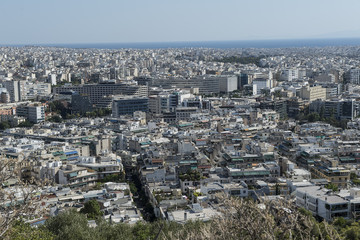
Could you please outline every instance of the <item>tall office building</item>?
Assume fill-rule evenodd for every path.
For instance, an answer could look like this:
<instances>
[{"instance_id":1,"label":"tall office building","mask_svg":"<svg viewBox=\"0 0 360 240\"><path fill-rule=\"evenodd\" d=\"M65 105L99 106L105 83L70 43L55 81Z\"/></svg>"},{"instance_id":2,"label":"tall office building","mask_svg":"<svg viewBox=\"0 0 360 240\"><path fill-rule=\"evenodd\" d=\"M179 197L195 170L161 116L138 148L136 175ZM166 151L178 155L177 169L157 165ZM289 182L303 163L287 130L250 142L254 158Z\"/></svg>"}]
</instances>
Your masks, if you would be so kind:
<instances>
[{"instance_id":1,"label":"tall office building","mask_svg":"<svg viewBox=\"0 0 360 240\"><path fill-rule=\"evenodd\" d=\"M114 80L118 79L118 75L119 69L115 68L110 68L110 74L109 79L116 79Z\"/></svg>"},{"instance_id":2,"label":"tall office building","mask_svg":"<svg viewBox=\"0 0 360 240\"><path fill-rule=\"evenodd\" d=\"M2 82L3 87L6 88L10 96L10 101L12 102L16 102L20 101L20 96L19 81L15 81L7 80Z\"/></svg>"},{"instance_id":3,"label":"tall office building","mask_svg":"<svg viewBox=\"0 0 360 240\"><path fill-rule=\"evenodd\" d=\"M349 82L352 84L360 85L360 69L351 69L349 72Z\"/></svg>"},{"instance_id":4,"label":"tall office building","mask_svg":"<svg viewBox=\"0 0 360 240\"><path fill-rule=\"evenodd\" d=\"M238 89L238 81L236 76L224 76L219 78L220 92L222 92L226 93L234 91Z\"/></svg>"},{"instance_id":5,"label":"tall office building","mask_svg":"<svg viewBox=\"0 0 360 240\"><path fill-rule=\"evenodd\" d=\"M248 84L249 84L248 74L246 73L240 73L240 75L238 77L238 89L243 89L244 86Z\"/></svg>"},{"instance_id":6,"label":"tall office building","mask_svg":"<svg viewBox=\"0 0 360 240\"><path fill-rule=\"evenodd\" d=\"M50 74L48 77L48 82L52 85L56 85L57 84L56 75L57 74Z\"/></svg>"},{"instance_id":7,"label":"tall office building","mask_svg":"<svg viewBox=\"0 0 360 240\"><path fill-rule=\"evenodd\" d=\"M116 118L120 117L122 115L131 115L135 112L137 111L148 112L149 101L147 97L127 96L114 96L112 104L112 116Z\"/></svg>"}]
</instances>

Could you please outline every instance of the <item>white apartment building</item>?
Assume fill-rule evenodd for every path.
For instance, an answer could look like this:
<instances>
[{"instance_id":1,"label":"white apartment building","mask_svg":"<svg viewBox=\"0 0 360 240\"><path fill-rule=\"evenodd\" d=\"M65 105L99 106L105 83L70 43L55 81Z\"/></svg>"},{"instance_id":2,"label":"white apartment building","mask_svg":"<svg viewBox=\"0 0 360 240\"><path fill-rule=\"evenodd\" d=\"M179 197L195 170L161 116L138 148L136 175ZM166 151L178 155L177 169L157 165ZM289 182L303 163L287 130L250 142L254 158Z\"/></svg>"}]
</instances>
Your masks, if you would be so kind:
<instances>
[{"instance_id":1,"label":"white apartment building","mask_svg":"<svg viewBox=\"0 0 360 240\"><path fill-rule=\"evenodd\" d=\"M265 89L266 88L272 88L272 81L269 79L261 78L257 78L255 79L254 79L252 83L254 87L255 84L256 86L256 94L261 94L261 90Z\"/></svg>"}]
</instances>

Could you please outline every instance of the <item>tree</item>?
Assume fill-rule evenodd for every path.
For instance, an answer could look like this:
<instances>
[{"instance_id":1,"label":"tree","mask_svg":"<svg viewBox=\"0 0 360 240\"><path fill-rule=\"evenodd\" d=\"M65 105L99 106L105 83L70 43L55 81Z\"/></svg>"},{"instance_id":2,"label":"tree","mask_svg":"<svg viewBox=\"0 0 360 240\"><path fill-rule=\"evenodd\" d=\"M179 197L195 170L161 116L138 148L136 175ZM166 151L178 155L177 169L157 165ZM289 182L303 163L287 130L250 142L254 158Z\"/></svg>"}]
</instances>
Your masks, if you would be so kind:
<instances>
[{"instance_id":1,"label":"tree","mask_svg":"<svg viewBox=\"0 0 360 240\"><path fill-rule=\"evenodd\" d=\"M360 239L360 227L355 224L354 225L347 228L346 229L344 232L345 238L347 240L356 240Z\"/></svg>"},{"instance_id":2,"label":"tree","mask_svg":"<svg viewBox=\"0 0 360 240\"><path fill-rule=\"evenodd\" d=\"M11 127L9 122L5 121L4 122L0 122L0 130L4 130L10 128Z\"/></svg>"},{"instance_id":3,"label":"tree","mask_svg":"<svg viewBox=\"0 0 360 240\"><path fill-rule=\"evenodd\" d=\"M61 117L59 115L55 115L55 116L49 118L48 121L52 122L61 123L63 121Z\"/></svg>"},{"instance_id":4,"label":"tree","mask_svg":"<svg viewBox=\"0 0 360 240\"><path fill-rule=\"evenodd\" d=\"M312 113L310 113L307 118L309 122L315 122L320 120L320 117L318 113L316 112Z\"/></svg>"},{"instance_id":5,"label":"tree","mask_svg":"<svg viewBox=\"0 0 360 240\"><path fill-rule=\"evenodd\" d=\"M54 101L49 103L47 111L50 112L54 112L60 114L63 119L66 119L67 115L69 115L71 114L71 110L67 107L64 105L67 104L63 102L58 100L56 100Z\"/></svg>"},{"instance_id":6,"label":"tree","mask_svg":"<svg viewBox=\"0 0 360 240\"><path fill-rule=\"evenodd\" d=\"M268 89L261 89L261 95L262 93L265 97L269 97L270 95L270 90Z\"/></svg>"},{"instance_id":7,"label":"tree","mask_svg":"<svg viewBox=\"0 0 360 240\"><path fill-rule=\"evenodd\" d=\"M319 115L322 120L324 119L325 107L323 106L321 106Z\"/></svg>"},{"instance_id":8,"label":"tree","mask_svg":"<svg viewBox=\"0 0 360 240\"><path fill-rule=\"evenodd\" d=\"M59 214L58 216L49 218L45 223L45 227L52 233L57 237L54 239L63 240L68 240L75 239L82 240L95 239L99 239L96 233L93 229L88 226L88 221L85 215L78 213L75 211L67 211Z\"/></svg>"},{"instance_id":9,"label":"tree","mask_svg":"<svg viewBox=\"0 0 360 240\"><path fill-rule=\"evenodd\" d=\"M33 126L34 124L27 120L25 120L25 121L20 123L17 127L24 127L29 128Z\"/></svg>"},{"instance_id":10,"label":"tree","mask_svg":"<svg viewBox=\"0 0 360 240\"><path fill-rule=\"evenodd\" d=\"M217 59L216 61L228 63L232 63L249 64L254 64L259 67L261 66L260 61L264 56L230 56L228 57L224 57L220 59Z\"/></svg>"},{"instance_id":11,"label":"tree","mask_svg":"<svg viewBox=\"0 0 360 240\"><path fill-rule=\"evenodd\" d=\"M129 184L130 190L132 194L137 194L138 192L138 190L135 184L131 182Z\"/></svg>"},{"instance_id":12,"label":"tree","mask_svg":"<svg viewBox=\"0 0 360 240\"><path fill-rule=\"evenodd\" d=\"M80 211L80 213L87 214L87 218L90 219L94 220L103 215L101 211L100 212L100 207L99 203L95 200L90 200L84 204L84 206Z\"/></svg>"},{"instance_id":13,"label":"tree","mask_svg":"<svg viewBox=\"0 0 360 240\"><path fill-rule=\"evenodd\" d=\"M4 239L19 240L53 240L55 237L49 230L43 227L39 227L35 228L36 227L31 227L30 224L26 223L22 221L16 221L5 235Z\"/></svg>"},{"instance_id":14,"label":"tree","mask_svg":"<svg viewBox=\"0 0 360 240\"><path fill-rule=\"evenodd\" d=\"M187 180L190 181L199 181L201 179L201 175L199 171L195 170L189 170L184 174L179 175L179 178L183 181Z\"/></svg>"},{"instance_id":15,"label":"tree","mask_svg":"<svg viewBox=\"0 0 360 240\"><path fill-rule=\"evenodd\" d=\"M276 92L275 90L273 94L275 98L281 98L282 96L282 95L280 90L276 90Z\"/></svg>"},{"instance_id":16,"label":"tree","mask_svg":"<svg viewBox=\"0 0 360 240\"><path fill-rule=\"evenodd\" d=\"M277 182L275 185L275 195L280 195L281 194L280 187L280 186Z\"/></svg>"},{"instance_id":17,"label":"tree","mask_svg":"<svg viewBox=\"0 0 360 240\"><path fill-rule=\"evenodd\" d=\"M350 172L350 180L351 180L353 184L358 185L360 185L360 179L358 179L358 177L356 173L352 172L351 174Z\"/></svg>"},{"instance_id":18,"label":"tree","mask_svg":"<svg viewBox=\"0 0 360 240\"><path fill-rule=\"evenodd\" d=\"M34 215L35 211L39 206L39 202L35 201L36 197L32 193L36 188L35 183L33 179L31 179L27 182L22 181L21 177L22 169L23 162L22 157L16 159L12 159L1 157L0 160L0 204L1 208L0 221L0 239L4 237L12 227L15 222L22 216L30 216L37 217ZM16 188L9 188L10 185L16 185ZM40 187L41 187L41 183L37 183Z\"/></svg>"},{"instance_id":19,"label":"tree","mask_svg":"<svg viewBox=\"0 0 360 240\"><path fill-rule=\"evenodd\" d=\"M97 222L96 232L97 230L99 238L99 239L116 240L130 240L135 239L133 234L132 231L132 227L128 224L124 223L112 224L107 221L103 220L101 220Z\"/></svg>"},{"instance_id":20,"label":"tree","mask_svg":"<svg viewBox=\"0 0 360 240\"><path fill-rule=\"evenodd\" d=\"M139 222L137 222L133 228L132 230L133 236L137 239L141 240L154 239L156 232L154 232L154 230L151 226L150 224L146 224Z\"/></svg>"},{"instance_id":21,"label":"tree","mask_svg":"<svg viewBox=\"0 0 360 240\"><path fill-rule=\"evenodd\" d=\"M104 179L99 180L99 182L105 182L103 183L110 182L120 182L120 174L110 174L112 175L108 175L103 178Z\"/></svg>"},{"instance_id":22,"label":"tree","mask_svg":"<svg viewBox=\"0 0 360 240\"><path fill-rule=\"evenodd\" d=\"M338 188L335 184L331 183L325 186L326 188L334 191L335 192L339 191L338 190Z\"/></svg>"}]
</instances>

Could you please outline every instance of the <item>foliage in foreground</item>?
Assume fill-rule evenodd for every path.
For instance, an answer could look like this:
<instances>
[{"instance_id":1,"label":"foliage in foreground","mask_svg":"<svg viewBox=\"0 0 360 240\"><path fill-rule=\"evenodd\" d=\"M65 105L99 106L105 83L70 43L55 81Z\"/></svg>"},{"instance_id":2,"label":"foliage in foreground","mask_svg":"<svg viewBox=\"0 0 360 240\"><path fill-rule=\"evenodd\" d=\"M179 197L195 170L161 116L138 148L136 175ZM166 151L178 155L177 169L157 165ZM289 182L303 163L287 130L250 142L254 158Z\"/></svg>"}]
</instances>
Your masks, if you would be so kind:
<instances>
[{"instance_id":1,"label":"foliage in foreground","mask_svg":"<svg viewBox=\"0 0 360 240\"><path fill-rule=\"evenodd\" d=\"M9 231L7 235L8 239L41 239L46 240L55 239L60 239L65 240L69 239L81 240L104 239L127 239L131 240L162 239L235 239L360 239L360 224L349 220L342 219L338 219L332 224L325 222L319 222L307 211L303 209L296 209L293 205L288 202L279 200L263 202L260 205L249 200L237 199L221 199L222 206L225 210L211 221L206 223L200 222L188 222L184 225L173 222L157 221L150 223L138 223L134 225L122 224L112 224L100 218L96 219L97 227L92 228L88 226L88 222L86 215L73 211L64 212L55 217L49 218L43 227L37 228L33 228L23 223L16 223Z\"/></svg>"},{"instance_id":2,"label":"foliage in foreground","mask_svg":"<svg viewBox=\"0 0 360 240\"><path fill-rule=\"evenodd\" d=\"M10 229L5 237L5 239L18 240L53 240L56 236L53 234L47 229L43 227L37 228L31 227L30 224L25 223L21 221L16 221L15 223L14 221L12 228Z\"/></svg>"},{"instance_id":3,"label":"foliage in foreground","mask_svg":"<svg viewBox=\"0 0 360 240\"><path fill-rule=\"evenodd\" d=\"M102 212L100 211L100 207L99 203L95 200L90 200L84 204L84 206L80 211L80 213L86 214L88 219L94 220L101 216L102 216Z\"/></svg>"}]
</instances>

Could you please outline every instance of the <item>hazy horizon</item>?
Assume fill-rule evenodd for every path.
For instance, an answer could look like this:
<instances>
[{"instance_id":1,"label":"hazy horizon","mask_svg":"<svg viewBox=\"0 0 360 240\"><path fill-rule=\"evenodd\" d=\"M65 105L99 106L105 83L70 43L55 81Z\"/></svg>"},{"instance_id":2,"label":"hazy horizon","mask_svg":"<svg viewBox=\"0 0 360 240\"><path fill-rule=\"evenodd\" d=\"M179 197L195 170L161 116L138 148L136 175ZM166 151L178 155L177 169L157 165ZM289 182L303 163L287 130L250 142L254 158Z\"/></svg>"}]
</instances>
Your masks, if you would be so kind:
<instances>
[{"instance_id":1,"label":"hazy horizon","mask_svg":"<svg viewBox=\"0 0 360 240\"><path fill-rule=\"evenodd\" d=\"M245 40L211 41L184 41L162 42L146 42L100 43L59 43L37 44L0 44L0 47L26 47L30 46L39 47L48 47L71 48L84 48L107 49L124 49L128 48L133 49L150 49L173 48L216 48L220 49L243 48L275 48L320 47L335 47L356 46L360 46L360 38L317 38L313 39L282 39L260 40Z\"/></svg>"},{"instance_id":2,"label":"hazy horizon","mask_svg":"<svg viewBox=\"0 0 360 240\"><path fill-rule=\"evenodd\" d=\"M56 1L36 0L30 1L18 0L0 2L1 11L0 20L1 33L0 45L6 45L57 44L120 43L179 42L228 41L243 41L336 38L360 38L360 29L358 25L357 9L360 5L360 1L350 0L345 3L332 0L322 0L314 1L306 0L299 2L284 0L275 0L271 1L263 0L248 1L242 0L228 0L220 2L213 0L203 0L193 1L185 0L180 2L160 0L149 1L141 0L128 1L106 0L102 1L90 0L84 0L72 1L68 0Z\"/></svg>"}]
</instances>

